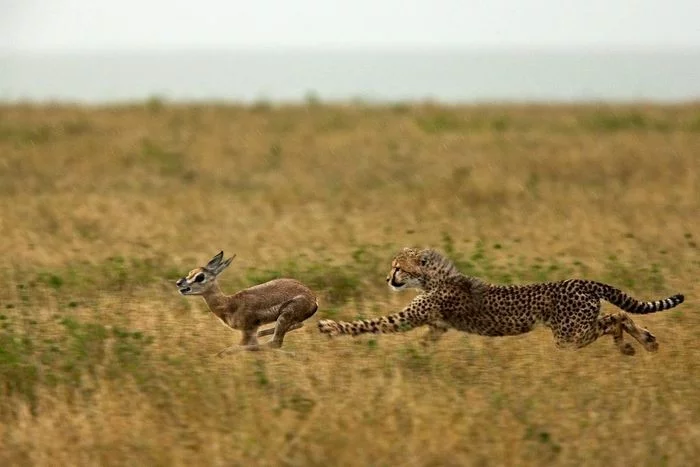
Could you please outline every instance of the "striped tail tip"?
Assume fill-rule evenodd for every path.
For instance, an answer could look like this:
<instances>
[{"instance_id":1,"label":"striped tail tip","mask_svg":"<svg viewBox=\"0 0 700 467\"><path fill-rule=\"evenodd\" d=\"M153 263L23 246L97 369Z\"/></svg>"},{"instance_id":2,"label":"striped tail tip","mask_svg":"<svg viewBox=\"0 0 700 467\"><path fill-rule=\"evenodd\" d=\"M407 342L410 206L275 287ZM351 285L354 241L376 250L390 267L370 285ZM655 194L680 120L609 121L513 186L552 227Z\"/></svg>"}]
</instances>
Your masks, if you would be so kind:
<instances>
[{"instance_id":1,"label":"striped tail tip","mask_svg":"<svg viewBox=\"0 0 700 467\"><path fill-rule=\"evenodd\" d=\"M670 308L678 305L682 303L683 303L685 298L683 294L677 294L670 297L666 301L671 301L672 305L671 305L666 308Z\"/></svg>"},{"instance_id":2,"label":"striped tail tip","mask_svg":"<svg viewBox=\"0 0 700 467\"><path fill-rule=\"evenodd\" d=\"M680 294L676 294L665 299L651 302L641 302L630 311L633 313L644 314L657 312L673 308L684 302L684 295Z\"/></svg>"}]
</instances>

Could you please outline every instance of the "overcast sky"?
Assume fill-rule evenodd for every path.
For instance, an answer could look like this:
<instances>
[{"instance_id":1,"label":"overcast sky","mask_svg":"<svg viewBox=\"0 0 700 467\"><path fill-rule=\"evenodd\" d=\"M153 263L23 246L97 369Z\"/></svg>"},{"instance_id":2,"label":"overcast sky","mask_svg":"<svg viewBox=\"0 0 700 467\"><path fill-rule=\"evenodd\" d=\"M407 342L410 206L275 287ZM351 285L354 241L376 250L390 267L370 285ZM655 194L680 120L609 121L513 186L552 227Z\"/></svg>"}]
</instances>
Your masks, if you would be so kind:
<instances>
[{"instance_id":1,"label":"overcast sky","mask_svg":"<svg viewBox=\"0 0 700 467\"><path fill-rule=\"evenodd\" d=\"M483 46L633 48L700 48L700 0L366 0L341 1L327 0L249 0L245 1L183 0L0 0L0 50L65 50L217 48L367 46L371 47L416 46L479 47Z\"/></svg>"}]
</instances>

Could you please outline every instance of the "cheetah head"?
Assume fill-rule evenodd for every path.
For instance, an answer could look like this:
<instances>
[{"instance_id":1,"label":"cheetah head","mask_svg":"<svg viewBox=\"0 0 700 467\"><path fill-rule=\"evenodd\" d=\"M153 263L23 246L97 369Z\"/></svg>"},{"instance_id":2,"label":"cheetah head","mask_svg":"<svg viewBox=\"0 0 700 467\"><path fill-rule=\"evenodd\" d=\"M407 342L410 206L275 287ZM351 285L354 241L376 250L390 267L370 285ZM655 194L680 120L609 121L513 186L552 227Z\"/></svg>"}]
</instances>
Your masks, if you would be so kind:
<instances>
[{"instance_id":1,"label":"cheetah head","mask_svg":"<svg viewBox=\"0 0 700 467\"><path fill-rule=\"evenodd\" d=\"M387 282L393 290L400 290L408 288L425 289L426 282L430 271L430 264L434 252L431 250L420 250L412 248L404 248L393 258L391 270L386 279Z\"/></svg>"}]
</instances>

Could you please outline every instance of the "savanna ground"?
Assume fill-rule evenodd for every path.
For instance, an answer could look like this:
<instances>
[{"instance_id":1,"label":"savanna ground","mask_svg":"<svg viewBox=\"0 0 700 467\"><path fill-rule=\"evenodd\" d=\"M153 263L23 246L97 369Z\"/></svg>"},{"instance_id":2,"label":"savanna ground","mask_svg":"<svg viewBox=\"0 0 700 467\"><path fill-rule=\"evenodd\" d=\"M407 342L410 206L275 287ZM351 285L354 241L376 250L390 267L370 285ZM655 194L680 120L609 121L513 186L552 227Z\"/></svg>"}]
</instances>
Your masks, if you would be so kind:
<instances>
[{"instance_id":1,"label":"savanna ground","mask_svg":"<svg viewBox=\"0 0 700 467\"><path fill-rule=\"evenodd\" d=\"M319 465L350 466L561 465L688 466L700 457L700 237L700 105L652 106L475 106L471 107L332 105L176 106L153 100L142 105L94 108L16 105L0 107L1 288L0 293L0 465ZM400 310L416 293L391 293L384 281L393 253L406 245L436 247L458 262L461 271L504 284L581 277L607 281L645 300L683 292L687 302L673 310L634 319L657 335L661 351L623 357L608 337L576 352L557 350L546 328L520 337L486 338L451 332L436 347L424 349L416 342L425 329L402 334L329 339L317 333L317 319L370 317ZM240 338L217 321L198 297L179 297L173 281L220 250L239 255L220 279L226 292L281 275L298 277L321 295L321 308L305 327L288 335L284 348L295 356L272 352L232 354L220 360L212 355Z\"/></svg>"}]
</instances>

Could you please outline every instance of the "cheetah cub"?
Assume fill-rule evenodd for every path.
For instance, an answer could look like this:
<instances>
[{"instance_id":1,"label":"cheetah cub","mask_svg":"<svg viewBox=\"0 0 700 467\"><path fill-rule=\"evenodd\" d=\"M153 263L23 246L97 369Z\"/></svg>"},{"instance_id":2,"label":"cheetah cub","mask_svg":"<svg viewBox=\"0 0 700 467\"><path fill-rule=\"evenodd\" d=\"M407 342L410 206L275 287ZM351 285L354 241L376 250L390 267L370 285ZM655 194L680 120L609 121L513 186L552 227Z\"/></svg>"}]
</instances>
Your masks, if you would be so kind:
<instances>
[{"instance_id":1,"label":"cheetah cub","mask_svg":"<svg viewBox=\"0 0 700 467\"><path fill-rule=\"evenodd\" d=\"M577 279L522 285L495 285L461 274L451 261L432 249L421 250L405 248L393 258L391 270L386 280L393 289L415 288L422 291L402 312L380 318L347 322L320 320L318 324L320 331L331 336L345 334L354 336L365 333L385 333L402 331L425 325L429 328L424 342L435 341L450 328L486 336L506 336L527 333L540 323L550 328L557 348L583 348L604 335L611 335L616 346L623 355L632 355L636 352L632 344L623 342L623 331L633 337L648 351L653 352L659 349L654 334L635 324L628 314L647 314L672 308L684 302L684 296L679 294L657 301L641 302L612 286L599 282ZM601 298L624 310L600 316Z\"/></svg>"}]
</instances>

